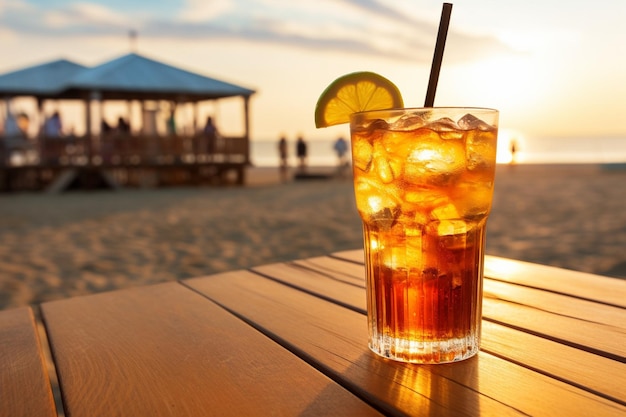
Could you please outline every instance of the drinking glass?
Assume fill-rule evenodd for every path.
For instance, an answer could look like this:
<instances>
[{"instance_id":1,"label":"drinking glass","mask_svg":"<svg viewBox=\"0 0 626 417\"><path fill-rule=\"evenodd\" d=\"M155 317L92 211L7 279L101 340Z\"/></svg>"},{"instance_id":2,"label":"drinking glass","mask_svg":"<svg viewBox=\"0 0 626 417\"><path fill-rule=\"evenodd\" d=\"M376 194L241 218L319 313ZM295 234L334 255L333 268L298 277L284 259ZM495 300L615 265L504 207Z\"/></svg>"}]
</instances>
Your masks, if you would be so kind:
<instances>
[{"instance_id":1,"label":"drinking glass","mask_svg":"<svg viewBox=\"0 0 626 417\"><path fill-rule=\"evenodd\" d=\"M357 207L363 223L367 287L367 305L370 349L382 356L401 361L421 363L444 363L466 359L477 353L480 344L483 266L486 222L491 208L494 185L498 116L498 110L479 108L441 108L383 110L354 113L351 118L351 137L355 194Z\"/></svg>"}]
</instances>

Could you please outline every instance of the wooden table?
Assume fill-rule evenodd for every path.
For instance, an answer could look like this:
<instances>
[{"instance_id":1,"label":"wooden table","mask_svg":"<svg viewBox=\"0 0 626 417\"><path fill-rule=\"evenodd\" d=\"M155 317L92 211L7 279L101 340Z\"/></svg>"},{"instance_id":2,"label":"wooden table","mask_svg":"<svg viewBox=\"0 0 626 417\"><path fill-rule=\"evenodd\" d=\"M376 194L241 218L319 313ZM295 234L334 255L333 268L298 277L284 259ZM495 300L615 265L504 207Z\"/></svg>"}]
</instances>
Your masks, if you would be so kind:
<instances>
[{"instance_id":1,"label":"wooden table","mask_svg":"<svg viewBox=\"0 0 626 417\"><path fill-rule=\"evenodd\" d=\"M0 416L56 416L50 379L57 375L66 416L353 416L388 415L433 416L447 415L626 416L626 281L493 257L486 258L486 269L482 351L475 357L460 363L424 366L399 363L377 357L366 346L364 271L361 251L348 251L329 256L263 266L252 269L45 303L41 306L44 332L38 332L29 308L0 311ZM55 369L48 369L43 355L49 345Z\"/></svg>"}]
</instances>

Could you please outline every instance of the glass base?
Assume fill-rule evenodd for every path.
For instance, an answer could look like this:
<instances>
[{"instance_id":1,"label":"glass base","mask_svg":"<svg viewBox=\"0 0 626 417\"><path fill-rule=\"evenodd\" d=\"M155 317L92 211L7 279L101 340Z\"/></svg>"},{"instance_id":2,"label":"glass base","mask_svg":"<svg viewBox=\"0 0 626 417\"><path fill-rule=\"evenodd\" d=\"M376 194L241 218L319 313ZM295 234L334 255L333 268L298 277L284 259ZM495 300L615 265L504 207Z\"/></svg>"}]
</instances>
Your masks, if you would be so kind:
<instances>
[{"instance_id":1,"label":"glass base","mask_svg":"<svg viewBox=\"0 0 626 417\"><path fill-rule=\"evenodd\" d=\"M470 358L478 352L479 348L479 338L475 336L470 336L463 338L456 338L439 341L419 341L407 339L394 338L382 336L370 338L369 347L374 353L390 359L404 362L426 364L437 364L455 362Z\"/></svg>"}]
</instances>

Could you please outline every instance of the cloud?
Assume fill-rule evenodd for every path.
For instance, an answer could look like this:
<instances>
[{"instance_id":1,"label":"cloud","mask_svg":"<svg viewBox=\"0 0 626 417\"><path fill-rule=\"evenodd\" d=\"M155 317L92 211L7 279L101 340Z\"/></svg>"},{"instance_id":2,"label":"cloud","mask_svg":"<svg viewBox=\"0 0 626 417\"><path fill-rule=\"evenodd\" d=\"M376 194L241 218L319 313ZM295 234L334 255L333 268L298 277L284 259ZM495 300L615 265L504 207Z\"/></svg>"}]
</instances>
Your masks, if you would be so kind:
<instances>
[{"instance_id":1,"label":"cloud","mask_svg":"<svg viewBox=\"0 0 626 417\"><path fill-rule=\"evenodd\" d=\"M178 14L177 18L183 21L194 22L200 22L210 20L232 9L234 6L233 2L229 0L185 0L183 8Z\"/></svg>"},{"instance_id":2,"label":"cloud","mask_svg":"<svg viewBox=\"0 0 626 417\"><path fill-rule=\"evenodd\" d=\"M56 28L62 30L69 28L74 28L74 30L87 30L98 28L101 30L125 28L132 27L134 20L125 14L117 12L99 4L89 3L75 3L70 5L67 9L56 11L50 11L44 15L44 23L47 23L50 28Z\"/></svg>"},{"instance_id":3,"label":"cloud","mask_svg":"<svg viewBox=\"0 0 626 417\"><path fill-rule=\"evenodd\" d=\"M413 24L415 22L409 15L375 0L338 0L338 1L366 12L374 14L379 17L384 17L395 21Z\"/></svg>"},{"instance_id":4,"label":"cloud","mask_svg":"<svg viewBox=\"0 0 626 417\"><path fill-rule=\"evenodd\" d=\"M49 9L36 8L24 2L14 2L14 7L6 7L0 15L0 25L16 34L24 36L40 36L61 38L78 35L87 36L96 36L116 34L127 30L137 24L137 20L125 13L116 11L96 3L72 3L66 7L48 10Z\"/></svg>"},{"instance_id":5,"label":"cloud","mask_svg":"<svg viewBox=\"0 0 626 417\"><path fill-rule=\"evenodd\" d=\"M118 36L132 29L138 30L140 38L147 39L190 40L233 40L259 44L268 44L317 51L362 54L391 59L425 63L431 61L437 23L403 12L378 0L318 0L304 1L282 0L186 0L178 13L167 19L159 18L157 13L139 16L130 11L115 10L104 5L92 2L73 3L53 9L35 8L28 3L18 0L8 0L0 11L0 26L20 35L54 37L87 37ZM494 38L484 36L480 38L451 30L445 58L450 62L464 61L509 50L506 45Z\"/></svg>"}]
</instances>

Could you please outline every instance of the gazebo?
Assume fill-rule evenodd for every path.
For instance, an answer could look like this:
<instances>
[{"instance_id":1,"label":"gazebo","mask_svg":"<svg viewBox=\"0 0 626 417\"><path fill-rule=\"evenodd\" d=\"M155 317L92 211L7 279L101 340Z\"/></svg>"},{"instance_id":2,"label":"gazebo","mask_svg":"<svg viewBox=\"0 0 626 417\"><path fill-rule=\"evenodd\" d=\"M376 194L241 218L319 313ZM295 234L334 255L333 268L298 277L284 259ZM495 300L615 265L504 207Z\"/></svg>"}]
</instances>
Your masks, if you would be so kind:
<instances>
[{"instance_id":1,"label":"gazebo","mask_svg":"<svg viewBox=\"0 0 626 417\"><path fill-rule=\"evenodd\" d=\"M57 60L0 75L0 94L5 97L26 96L33 96L41 100L52 98L56 98L63 93L64 86L68 84L72 78L79 73L88 69L84 66L65 59Z\"/></svg>"},{"instance_id":2,"label":"gazebo","mask_svg":"<svg viewBox=\"0 0 626 417\"><path fill-rule=\"evenodd\" d=\"M15 97L28 96L36 98L42 121L44 100L82 100L85 104L86 137L74 139L73 155L50 154L50 143L55 150L60 142L39 135L37 140L42 155L36 167L43 169L59 171L57 165L63 168L87 167L93 170L94 165L99 171L124 172L117 181L124 183L129 171L135 171L139 168L163 171L184 168L193 173L209 172L219 176L231 168L236 170L238 184L243 182L244 166L249 164L249 108L250 98L256 91L187 71L134 53L130 53L97 66L89 68L67 60L59 60L0 75L0 96L7 100ZM244 132L242 137L221 138L221 146L211 148L210 155L203 151L199 136L168 138L158 137L153 133L147 135L143 127L139 135L106 135L101 131L93 132L94 104L99 104L101 121L103 120L102 103L113 100L117 101L140 102L144 117L150 102L167 101L172 109L181 104L194 104L194 126L197 126L198 104L210 100L217 100L230 97L241 97L243 101ZM3 158L5 163L0 165L5 171L14 168ZM81 156L76 154L77 148L82 150Z\"/></svg>"}]
</instances>

